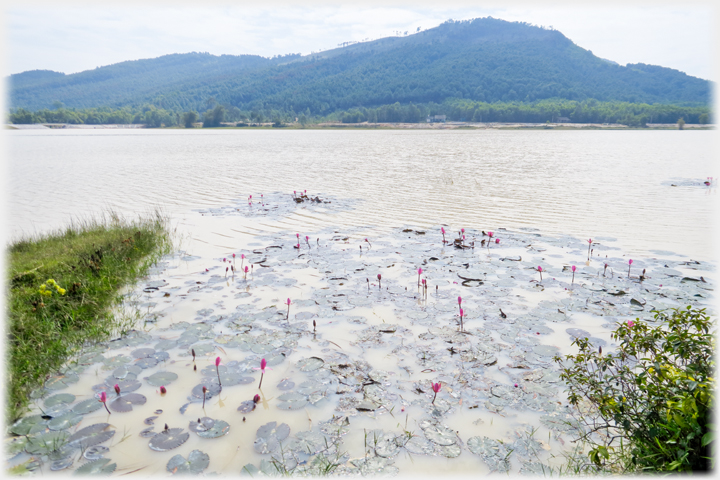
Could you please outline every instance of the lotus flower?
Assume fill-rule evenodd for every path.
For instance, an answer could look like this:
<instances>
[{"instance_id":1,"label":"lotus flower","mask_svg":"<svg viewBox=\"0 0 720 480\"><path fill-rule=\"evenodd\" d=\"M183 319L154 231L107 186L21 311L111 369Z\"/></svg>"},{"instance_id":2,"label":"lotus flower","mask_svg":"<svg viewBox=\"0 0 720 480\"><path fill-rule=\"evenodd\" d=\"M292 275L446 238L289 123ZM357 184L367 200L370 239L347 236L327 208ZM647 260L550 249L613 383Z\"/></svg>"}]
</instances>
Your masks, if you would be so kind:
<instances>
[{"instance_id":1,"label":"lotus flower","mask_svg":"<svg viewBox=\"0 0 720 480\"><path fill-rule=\"evenodd\" d=\"M310 249L309 240L309 236L306 235L305 237L306 243Z\"/></svg>"},{"instance_id":2,"label":"lotus flower","mask_svg":"<svg viewBox=\"0 0 720 480\"><path fill-rule=\"evenodd\" d=\"M118 384L115 384L114 387L114 389L117 395L119 396L120 394L120 388Z\"/></svg>"},{"instance_id":3,"label":"lotus flower","mask_svg":"<svg viewBox=\"0 0 720 480\"><path fill-rule=\"evenodd\" d=\"M265 358L263 358L260 363L261 375L261 379L259 385L259 389L261 388L262 382L264 375L264 373L267 363Z\"/></svg>"},{"instance_id":4,"label":"lotus flower","mask_svg":"<svg viewBox=\"0 0 720 480\"><path fill-rule=\"evenodd\" d=\"M542 282L542 267L540 266L538 266L537 269L540 275L540 279Z\"/></svg>"},{"instance_id":5,"label":"lotus flower","mask_svg":"<svg viewBox=\"0 0 720 480\"><path fill-rule=\"evenodd\" d=\"M253 397L253 401L256 405L261 399L261 398L259 394L255 394L255 396Z\"/></svg>"},{"instance_id":6,"label":"lotus flower","mask_svg":"<svg viewBox=\"0 0 720 480\"><path fill-rule=\"evenodd\" d=\"M590 238L587 240L589 244L588 249L588 261L590 258L590 254L592 243L592 238Z\"/></svg>"},{"instance_id":7,"label":"lotus flower","mask_svg":"<svg viewBox=\"0 0 720 480\"><path fill-rule=\"evenodd\" d=\"M108 413L108 414L112 414L111 413L108 408L106 403L107 399L107 395L105 391L101 391L99 401L102 402Z\"/></svg>"},{"instance_id":8,"label":"lotus flower","mask_svg":"<svg viewBox=\"0 0 720 480\"><path fill-rule=\"evenodd\" d=\"M495 241L496 244L499 244L500 243L500 239L498 238L496 238Z\"/></svg>"},{"instance_id":9,"label":"lotus flower","mask_svg":"<svg viewBox=\"0 0 720 480\"><path fill-rule=\"evenodd\" d=\"M368 243L370 245L370 249L372 246L368 239L366 238L363 240Z\"/></svg>"},{"instance_id":10,"label":"lotus flower","mask_svg":"<svg viewBox=\"0 0 720 480\"><path fill-rule=\"evenodd\" d=\"M204 410L204 406L206 397L207 387L205 386L202 387L203 395L203 403L202 407Z\"/></svg>"},{"instance_id":11,"label":"lotus flower","mask_svg":"<svg viewBox=\"0 0 720 480\"><path fill-rule=\"evenodd\" d=\"M162 396L163 395L167 393L166 387L165 386L161 386L160 388L160 392Z\"/></svg>"},{"instance_id":12,"label":"lotus flower","mask_svg":"<svg viewBox=\"0 0 720 480\"><path fill-rule=\"evenodd\" d=\"M461 296L458 296L458 304L461 305L462 301L462 300Z\"/></svg>"},{"instance_id":13,"label":"lotus flower","mask_svg":"<svg viewBox=\"0 0 720 480\"><path fill-rule=\"evenodd\" d=\"M432 388L434 392L434 397L432 403L433 405L434 403L438 392L439 392L441 388L441 384L439 383L432 383Z\"/></svg>"},{"instance_id":14,"label":"lotus flower","mask_svg":"<svg viewBox=\"0 0 720 480\"><path fill-rule=\"evenodd\" d=\"M463 331L463 320L464 312L462 308L460 308L459 311L461 323L461 331Z\"/></svg>"},{"instance_id":15,"label":"lotus flower","mask_svg":"<svg viewBox=\"0 0 720 480\"><path fill-rule=\"evenodd\" d=\"M220 386L222 386L219 373L219 366L221 362L221 358L218 356L215 361L217 375L218 377L218 382Z\"/></svg>"},{"instance_id":16,"label":"lotus flower","mask_svg":"<svg viewBox=\"0 0 720 480\"><path fill-rule=\"evenodd\" d=\"M571 284L575 283L574 282L574 275L576 270L576 266L574 264L571 268L572 272L572 280Z\"/></svg>"},{"instance_id":17,"label":"lotus flower","mask_svg":"<svg viewBox=\"0 0 720 480\"><path fill-rule=\"evenodd\" d=\"M247 274L249 270L248 266L246 266L244 267L245 279L247 278Z\"/></svg>"},{"instance_id":18,"label":"lotus flower","mask_svg":"<svg viewBox=\"0 0 720 480\"><path fill-rule=\"evenodd\" d=\"M289 314L291 302L291 300L289 297L286 302L288 309L287 313L286 320L289 320Z\"/></svg>"},{"instance_id":19,"label":"lotus flower","mask_svg":"<svg viewBox=\"0 0 720 480\"><path fill-rule=\"evenodd\" d=\"M629 265L628 273L628 277L629 279L630 275L631 266L633 262L632 258L631 260L630 258L628 263Z\"/></svg>"},{"instance_id":20,"label":"lotus flower","mask_svg":"<svg viewBox=\"0 0 720 480\"><path fill-rule=\"evenodd\" d=\"M420 277L422 273L422 268L418 268L418 286L420 286Z\"/></svg>"},{"instance_id":21,"label":"lotus flower","mask_svg":"<svg viewBox=\"0 0 720 480\"><path fill-rule=\"evenodd\" d=\"M445 232L446 234L444 227L441 227L441 232L443 236L443 243L447 243L445 239Z\"/></svg>"},{"instance_id":22,"label":"lotus flower","mask_svg":"<svg viewBox=\"0 0 720 480\"><path fill-rule=\"evenodd\" d=\"M377 274L377 278L379 283L379 288L381 288L381 274Z\"/></svg>"}]
</instances>

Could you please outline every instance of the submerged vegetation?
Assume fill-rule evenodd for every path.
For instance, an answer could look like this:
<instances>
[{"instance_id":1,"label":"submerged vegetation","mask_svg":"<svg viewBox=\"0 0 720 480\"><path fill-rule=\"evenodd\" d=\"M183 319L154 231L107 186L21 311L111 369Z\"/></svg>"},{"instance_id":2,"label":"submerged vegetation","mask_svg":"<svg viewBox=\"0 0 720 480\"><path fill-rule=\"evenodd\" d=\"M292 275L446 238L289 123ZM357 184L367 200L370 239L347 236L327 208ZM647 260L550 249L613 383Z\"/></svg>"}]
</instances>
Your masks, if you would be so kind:
<instances>
[{"instance_id":1,"label":"submerged vegetation","mask_svg":"<svg viewBox=\"0 0 720 480\"><path fill-rule=\"evenodd\" d=\"M570 403L579 407L580 424L586 427L580 439L591 448L588 455L591 462L584 470L588 473L602 471L616 473L709 471L714 468L712 451L714 436L712 422L715 383L714 378L714 325L704 309L690 307L655 313L655 326L639 320L621 323L611 337L620 343L617 351L603 355L602 348L594 348L586 338L578 338L574 343L580 348L578 354L555 359L564 365L561 378L567 383Z\"/></svg>"},{"instance_id":2,"label":"submerged vegetation","mask_svg":"<svg viewBox=\"0 0 720 480\"><path fill-rule=\"evenodd\" d=\"M163 254L169 251L171 244L166 218L156 211L152 216L129 222L111 213L108 219L92 219L75 223L65 229L45 235L17 240L8 246L8 299L7 354L6 419L16 419L25 409L30 401L29 394L61 366L73 352L87 343L107 339L111 334L122 333L131 327L132 319L117 318L110 309L121 301L120 289L146 274L153 263Z\"/></svg>"}]
</instances>

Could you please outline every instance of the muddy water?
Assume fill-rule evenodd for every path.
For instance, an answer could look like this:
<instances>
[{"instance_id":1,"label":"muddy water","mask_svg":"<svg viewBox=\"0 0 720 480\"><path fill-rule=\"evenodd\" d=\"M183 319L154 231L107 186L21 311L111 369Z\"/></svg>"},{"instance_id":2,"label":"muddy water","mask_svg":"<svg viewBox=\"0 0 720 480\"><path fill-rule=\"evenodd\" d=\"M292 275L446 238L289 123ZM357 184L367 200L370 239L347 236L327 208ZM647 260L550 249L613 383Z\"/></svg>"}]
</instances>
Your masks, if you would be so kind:
<instances>
[{"instance_id":1,"label":"muddy water","mask_svg":"<svg viewBox=\"0 0 720 480\"><path fill-rule=\"evenodd\" d=\"M253 162L231 169L232 157L249 158L244 150L215 147L223 168L201 168L195 177L180 174L186 153L170 149L179 165L165 165L168 183L158 182L152 164L128 155L121 158L144 175L114 159L120 173L109 174L103 157L93 164L106 201L129 213L156 202L169 210L178 234L178 249L128 293L125 310L138 316L137 331L86 353L35 395L33 414L48 410L45 401L59 393L73 394L68 410L104 391L114 400L113 384L135 378L146 401L129 412L97 410L73 416L73 425L61 430L54 418L36 419L29 442L35 446L50 430L70 434L98 423L108 423L114 437L100 444L109 449L93 464L84 448L64 448L62 438L44 450L9 446L9 464L44 474L96 468L119 474L166 475L172 458L199 450L208 456L207 462L186 462L185 467L232 476L242 471L322 473L327 465L337 474L458 474L498 472L525 473L559 468L574 436L564 427L569 412L552 354L571 352L573 336L582 333L609 352L615 347L610 336L617 322L640 318L651 322L650 306L710 305L715 265L702 256L700 263L689 262L686 251L652 253L670 244L656 226L645 242L604 235L614 225L609 213L595 219L591 261L585 237L524 230L519 226L478 220L451 185L421 207L402 202L414 195L395 182L394 199L363 183L357 196L333 194L330 178L321 179L324 204L295 203L286 192L277 195ZM320 156L338 176L333 140L320 149L301 140L293 147L270 144L272 154L256 161L276 163L280 155L299 156L311 170ZM161 452L150 448L151 433L161 434L165 425L188 434L186 442ZM188 428L202 416L229 424L229 431L217 438L202 438ZM263 451L267 423L286 424L290 432L271 452ZM125 139L147 157L156 158L154 134ZM52 140L85 141L93 154L118 155L95 137L80 139L70 136ZM386 165L377 182L386 182L400 166L369 154L365 159L370 165ZM441 216L451 242L466 228L465 249L444 244L435 216ZM193 144L193 136L169 135L197 158L209 161L206 152ZM177 374L164 395L147 378L159 371ZM714 191L690 183L684 187L687 198L713 199ZM46 192L46 200L62 205L77 200L69 191ZM246 174L260 185L239 198L231 181L248 182ZM129 194L112 189L106 174L128 179ZM695 254L708 253L704 240L680 242ZM482 230L492 229L500 242L481 247ZM253 265L248 274L225 272L234 253L234 266ZM254 410L243 413L237 410L257 393L261 397ZM215 359L219 357L225 385L216 391ZM138 357L138 349L153 349L158 364ZM51 227L54 220L39 212L33 225ZM204 384L212 389L205 403L193 391ZM417 287L419 266L429 287L427 296ZM259 390L261 358L272 359ZM459 333L458 296L462 297L464 333ZM504 139L488 137L486 147L499 149ZM284 175L271 179L292 191L293 186ZM13 427L16 433L28 433L28 420ZM426 141L400 136L402 146ZM441 383L435 404L430 384ZM677 209L669 200L657 212ZM691 215L708 215L710 203ZM18 199L17 209L28 208L27 199ZM56 382L78 378L61 389ZM452 159L444 158L451 170L458 167ZM288 398L303 405L289 409ZM312 434L315 443L298 443ZM643 268L649 273L642 282L638 277ZM377 132L384 139L396 132ZM553 212L543 218L552 225ZM458 217L475 219L457 224ZM570 266L578 267L573 281ZM542 282L536 266L543 266Z\"/></svg>"}]
</instances>

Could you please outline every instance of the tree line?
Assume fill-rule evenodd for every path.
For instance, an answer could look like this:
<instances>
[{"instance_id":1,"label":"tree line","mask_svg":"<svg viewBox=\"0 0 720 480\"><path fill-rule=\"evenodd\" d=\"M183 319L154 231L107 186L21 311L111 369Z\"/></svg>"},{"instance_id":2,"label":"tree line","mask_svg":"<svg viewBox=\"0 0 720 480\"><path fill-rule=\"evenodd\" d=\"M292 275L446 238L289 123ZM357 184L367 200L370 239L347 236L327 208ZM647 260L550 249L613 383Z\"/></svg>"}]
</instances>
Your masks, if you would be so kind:
<instances>
[{"instance_id":1,"label":"tree line","mask_svg":"<svg viewBox=\"0 0 720 480\"><path fill-rule=\"evenodd\" d=\"M710 107L620 102L601 102L593 99L580 101L561 99L549 99L533 102L497 102L491 103L461 99L449 99L443 102L414 103L402 104L398 102L374 107L355 107L345 110L338 110L326 115L312 114L309 108L300 112L270 108L257 108L243 110L235 106L219 104L212 98L204 103L208 108L203 112L166 110L149 104L136 108L126 107L114 109L108 107L84 109L68 109L58 102L53 109L44 109L34 112L21 108L10 111L8 121L14 124L44 124L49 123L97 125L102 124L141 124L151 127L193 127L200 123L205 127L217 127L229 124L245 125L271 122L276 126L296 122L303 125L331 121L353 124L362 123L424 123L429 116L444 115L448 121L543 123L550 122L587 123L616 123L631 126L643 126L649 123L676 123L681 117L686 124L712 124L713 117Z\"/></svg>"}]
</instances>

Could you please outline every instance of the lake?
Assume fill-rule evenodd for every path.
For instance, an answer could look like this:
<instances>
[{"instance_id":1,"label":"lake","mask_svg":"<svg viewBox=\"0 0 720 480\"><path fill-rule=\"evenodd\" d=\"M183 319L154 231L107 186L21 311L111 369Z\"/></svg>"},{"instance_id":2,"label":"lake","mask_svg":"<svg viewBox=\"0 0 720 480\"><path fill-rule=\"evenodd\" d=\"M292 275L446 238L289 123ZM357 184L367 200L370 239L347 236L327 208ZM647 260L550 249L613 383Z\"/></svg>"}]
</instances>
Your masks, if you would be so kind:
<instances>
[{"instance_id":1,"label":"lake","mask_svg":"<svg viewBox=\"0 0 720 480\"><path fill-rule=\"evenodd\" d=\"M717 173L714 131L586 131L138 130L8 131L10 185L6 213L10 237L43 232L109 209L128 217L162 208L176 230L177 250L128 293L124 308L139 315L138 331L88 351L34 394L36 412L54 407L52 420L31 417L13 428L53 436L59 446L80 429L107 422L97 430L116 432L88 456L76 445L54 451L13 442L14 464L29 462L33 470L85 470L162 475L174 468L219 473L295 471L318 474L328 464L339 474L536 473L559 467L574 438L566 424L572 419L552 355L573 352L572 338L582 334L611 352L615 345L609 336L618 322L638 318L652 322L651 309L693 304L710 307L715 274L717 189L702 182ZM110 416L95 399L100 390L114 397L113 383L144 398L128 410L119 398ZM270 366L258 390L260 359ZM430 384L441 383L436 402ZM442 225L448 240L462 247L443 244ZM26 451L44 460L35 465ZM202 385L210 388L204 405ZM294 201L307 189L308 199Z\"/></svg>"}]
</instances>

